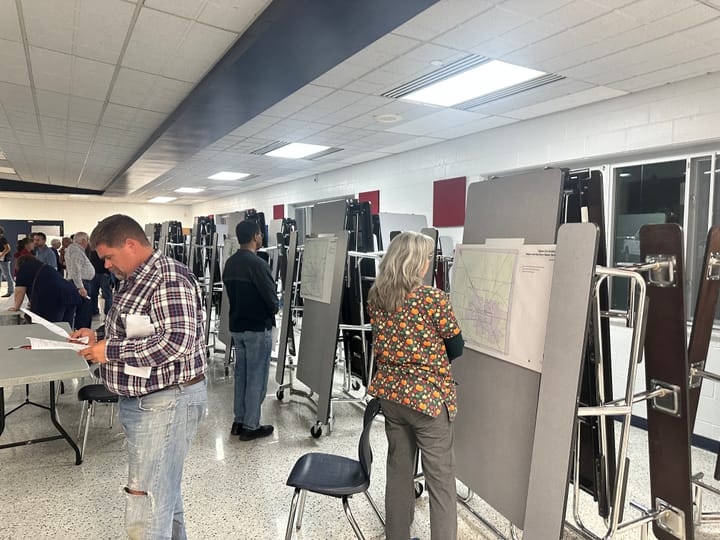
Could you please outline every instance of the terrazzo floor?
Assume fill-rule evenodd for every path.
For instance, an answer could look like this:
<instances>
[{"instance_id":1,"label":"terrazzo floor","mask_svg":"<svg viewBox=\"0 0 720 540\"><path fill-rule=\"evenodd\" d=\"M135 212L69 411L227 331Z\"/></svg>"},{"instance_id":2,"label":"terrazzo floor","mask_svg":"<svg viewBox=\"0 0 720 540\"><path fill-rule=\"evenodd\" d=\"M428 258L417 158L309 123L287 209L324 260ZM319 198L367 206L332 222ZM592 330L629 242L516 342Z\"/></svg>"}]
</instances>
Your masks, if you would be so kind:
<instances>
[{"instance_id":1,"label":"terrazzo floor","mask_svg":"<svg viewBox=\"0 0 720 540\"><path fill-rule=\"evenodd\" d=\"M292 492L284 483L297 457L309 451L332 452L355 458L363 411L355 404L336 404L333 434L314 439L308 433L316 418L314 406L304 398L287 394L282 402L275 398L274 364L263 410L263 422L276 426L272 437L245 443L228 434L232 420L233 373L226 377L221 354L210 361L208 409L186 461L183 487L188 538L193 539L283 539ZM125 538L122 520L127 461L123 435L117 421L108 429L109 406L98 406L89 437L84 464L75 467L73 452L64 440L0 450L0 540L40 539L95 540ZM337 499L308 494L302 529L294 537L303 540L330 540L355 538ZM631 464L626 501L634 500L649 507L646 433L633 427L629 452ZM2 442L55 434L45 411L26 406L9 417ZM371 493L382 509L387 445L381 419L376 420L370 439L375 455ZM76 435L81 405L75 399L78 387L86 381L65 381L66 392L59 400L58 410L61 422L72 436ZM368 540L384 539L383 529L366 500L358 496L351 501L353 513ZM458 509L459 539L497 538L461 505ZM422 495L417 502L413 535L425 540L430 540L427 493ZM469 504L507 536L509 524L476 496ZM585 522L597 533L605 532L590 496L582 495L581 513ZM716 456L699 449L693 449L694 471L703 471L711 479ZM25 387L6 388L7 410L24 400ZM695 537L699 539L720 538L720 525L701 525ZM47 398L47 385L30 385L31 398L44 403ZM720 497L705 496L705 510L720 511ZM637 529L615 538L640 538ZM640 516L635 510L626 509L625 520ZM565 538L577 538L566 531Z\"/></svg>"}]
</instances>

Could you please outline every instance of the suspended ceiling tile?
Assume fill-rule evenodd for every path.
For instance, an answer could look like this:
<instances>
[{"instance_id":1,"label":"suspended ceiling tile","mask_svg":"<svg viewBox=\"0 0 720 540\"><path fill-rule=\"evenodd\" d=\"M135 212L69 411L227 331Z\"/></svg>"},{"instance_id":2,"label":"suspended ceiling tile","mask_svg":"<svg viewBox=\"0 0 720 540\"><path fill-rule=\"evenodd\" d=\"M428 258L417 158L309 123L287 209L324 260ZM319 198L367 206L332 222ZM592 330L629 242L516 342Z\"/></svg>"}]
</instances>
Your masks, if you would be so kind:
<instances>
[{"instance_id":1,"label":"suspended ceiling tile","mask_svg":"<svg viewBox=\"0 0 720 540\"><path fill-rule=\"evenodd\" d=\"M436 112L406 123L387 129L391 132L402 133L414 135L427 135L432 136L435 131L437 131L457 126L477 119L479 117L475 113L451 109L445 109Z\"/></svg>"},{"instance_id":2,"label":"suspended ceiling tile","mask_svg":"<svg viewBox=\"0 0 720 540\"><path fill-rule=\"evenodd\" d=\"M44 116L55 117L66 119L68 115L70 96L67 94L62 94L45 90L37 90L36 92L39 114Z\"/></svg>"},{"instance_id":3,"label":"suspended ceiling tile","mask_svg":"<svg viewBox=\"0 0 720 540\"><path fill-rule=\"evenodd\" d=\"M564 54L565 51L570 50L581 40L581 36L571 30L567 30L522 48L501 56L501 60L537 69L544 69L541 61Z\"/></svg>"},{"instance_id":4,"label":"suspended ceiling tile","mask_svg":"<svg viewBox=\"0 0 720 540\"><path fill-rule=\"evenodd\" d=\"M187 34L175 53L168 59L162 72L164 76L195 83L201 79L213 65L213 60L222 57L227 50L238 38L237 34L205 25L194 23L190 28Z\"/></svg>"},{"instance_id":5,"label":"suspended ceiling tile","mask_svg":"<svg viewBox=\"0 0 720 540\"><path fill-rule=\"evenodd\" d=\"M394 30L395 33L414 38L423 41L429 40L463 23L469 19L492 8L492 2L481 0L451 0L438 2Z\"/></svg>"},{"instance_id":6,"label":"suspended ceiling tile","mask_svg":"<svg viewBox=\"0 0 720 540\"><path fill-rule=\"evenodd\" d=\"M190 83L162 77L158 77L155 86L154 90L146 99L143 108L153 111L168 113L172 112L178 105L189 93L193 87Z\"/></svg>"},{"instance_id":7,"label":"suspended ceiling tile","mask_svg":"<svg viewBox=\"0 0 720 540\"><path fill-rule=\"evenodd\" d=\"M357 79L349 83L342 88L349 91L359 92L366 94L381 94L385 89L387 85L361 79Z\"/></svg>"},{"instance_id":8,"label":"suspended ceiling tile","mask_svg":"<svg viewBox=\"0 0 720 540\"><path fill-rule=\"evenodd\" d=\"M502 36L514 42L519 42L529 45L565 31L561 26L548 22L537 20L532 20L510 31Z\"/></svg>"},{"instance_id":9,"label":"suspended ceiling tile","mask_svg":"<svg viewBox=\"0 0 720 540\"><path fill-rule=\"evenodd\" d=\"M586 22L575 27L576 31L589 36L593 36L591 39L595 41L601 40L606 41L611 37L637 28L641 26L640 22L633 18L625 15L617 11L611 11L611 12Z\"/></svg>"},{"instance_id":10,"label":"suspended ceiling tile","mask_svg":"<svg viewBox=\"0 0 720 540\"><path fill-rule=\"evenodd\" d=\"M501 4L504 9L516 13L525 15L536 18L546 14L557 9L562 8L571 2L571 0L544 0L540 1L534 0L507 0Z\"/></svg>"},{"instance_id":11,"label":"suspended ceiling tile","mask_svg":"<svg viewBox=\"0 0 720 540\"><path fill-rule=\"evenodd\" d=\"M170 59L176 56L179 47L186 36L192 23L185 19L143 7L138 18L122 61L122 66L156 74L162 73Z\"/></svg>"},{"instance_id":12,"label":"suspended ceiling tile","mask_svg":"<svg viewBox=\"0 0 720 540\"><path fill-rule=\"evenodd\" d=\"M500 7L493 7L492 9L433 39L434 43L463 50L474 47L492 37L500 36L528 22L530 17L505 10Z\"/></svg>"},{"instance_id":13,"label":"suspended ceiling tile","mask_svg":"<svg viewBox=\"0 0 720 540\"><path fill-rule=\"evenodd\" d=\"M497 59L511 52L526 47L523 43L512 41L500 37L496 37L482 42L468 50L470 53Z\"/></svg>"},{"instance_id":14,"label":"suspended ceiling tile","mask_svg":"<svg viewBox=\"0 0 720 540\"><path fill-rule=\"evenodd\" d=\"M35 113L15 110L8 110L6 113L12 128L16 130L37 132L38 130L37 117Z\"/></svg>"},{"instance_id":15,"label":"suspended ceiling tile","mask_svg":"<svg viewBox=\"0 0 720 540\"><path fill-rule=\"evenodd\" d=\"M272 2L269 0L243 0L241 3L236 0L208 0L198 19L201 22L238 33L243 33L267 7Z\"/></svg>"},{"instance_id":16,"label":"suspended ceiling tile","mask_svg":"<svg viewBox=\"0 0 720 540\"><path fill-rule=\"evenodd\" d=\"M79 4L74 0L54 0L50 2L43 0L21 0L23 16L29 44L35 46L67 53L72 53L74 31L74 21Z\"/></svg>"},{"instance_id":17,"label":"suspended ceiling tile","mask_svg":"<svg viewBox=\"0 0 720 540\"><path fill-rule=\"evenodd\" d=\"M636 76L612 83L612 87L631 92L639 91L657 86L665 83L669 80L681 80L698 76L704 75L709 72L715 72L720 70L720 54L710 57L657 71Z\"/></svg>"},{"instance_id":18,"label":"suspended ceiling tile","mask_svg":"<svg viewBox=\"0 0 720 540\"><path fill-rule=\"evenodd\" d=\"M516 122L518 120L499 116L491 116L487 117L483 117L461 125L445 129L438 130L432 135L444 139L452 139L478 132L491 129Z\"/></svg>"},{"instance_id":19,"label":"suspended ceiling tile","mask_svg":"<svg viewBox=\"0 0 720 540\"><path fill-rule=\"evenodd\" d=\"M697 4L696 0L674 0L670 2L658 2L654 0L640 0L620 8L620 12L634 18L643 23L649 23L661 18L673 15L679 18L682 17L682 11Z\"/></svg>"},{"instance_id":20,"label":"suspended ceiling tile","mask_svg":"<svg viewBox=\"0 0 720 540\"><path fill-rule=\"evenodd\" d=\"M72 95L99 100L105 100L109 90L115 68L113 65L83 58L75 57L73 62L71 91Z\"/></svg>"},{"instance_id":21,"label":"suspended ceiling tile","mask_svg":"<svg viewBox=\"0 0 720 540\"><path fill-rule=\"evenodd\" d=\"M11 41L21 41L21 35L17 13L15 0L0 0L0 36L3 36L3 39Z\"/></svg>"},{"instance_id":22,"label":"suspended ceiling tile","mask_svg":"<svg viewBox=\"0 0 720 540\"><path fill-rule=\"evenodd\" d=\"M571 28L582 23L606 13L607 9L597 4L587 0L576 0L542 16L541 20L562 26L566 28Z\"/></svg>"},{"instance_id":23,"label":"suspended ceiling tile","mask_svg":"<svg viewBox=\"0 0 720 540\"><path fill-rule=\"evenodd\" d=\"M343 63L329 70L313 81L314 85L329 87L336 89L342 88L355 80L360 78L368 72L368 69L362 66Z\"/></svg>"},{"instance_id":24,"label":"suspended ceiling tile","mask_svg":"<svg viewBox=\"0 0 720 540\"><path fill-rule=\"evenodd\" d=\"M145 0L145 6L151 8L166 12L171 14L190 19L195 19L202 10L207 2L207 0Z\"/></svg>"},{"instance_id":25,"label":"suspended ceiling tile","mask_svg":"<svg viewBox=\"0 0 720 540\"><path fill-rule=\"evenodd\" d=\"M350 164L354 164L377 160L390 156L391 154L385 152L375 151L371 151L367 152L363 152L346 156L340 161L343 163Z\"/></svg>"},{"instance_id":26,"label":"suspended ceiling tile","mask_svg":"<svg viewBox=\"0 0 720 540\"><path fill-rule=\"evenodd\" d=\"M391 33L386 35L350 57L345 62L367 68L368 70L376 68L386 63L401 54L421 44L420 41L403 36Z\"/></svg>"},{"instance_id":27,"label":"suspended ceiling tile","mask_svg":"<svg viewBox=\"0 0 720 540\"><path fill-rule=\"evenodd\" d=\"M30 47L30 55L32 63L33 76L36 88L54 91L63 94L71 94L72 72L72 56L62 53L36 47Z\"/></svg>"},{"instance_id":28,"label":"suspended ceiling tile","mask_svg":"<svg viewBox=\"0 0 720 540\"><path fill-rule=\"evenodd\" d=\"M34 104L30 87L16 84L0 82L0 105L7 110L16 110L34 112Z\"/></svg>"},{"instance_id":29,"label":"suspended ceiling tile","mask_svg":"<svg viewBox=\"0 0 720 540\"><path fill-rule=\"evenodd\" d=\"M91 99L79 96L71 96L69 106L68 118L75 121L95 124L99 121L104 102L99 100Z\"/></svg>"},{"instance_id":30,"label":"suspended ceiling tile","mask_svg":"<svg viewBox=\"0 0 720 540\"><path fill-rule=\"evenodd\" d=\"M695 40L700 43L717 43L718 39L720 39L720 18L715 17L715 19L702 23L683 33L683 35ZM714 13L720 16L720 12L716 11ZM701 7L706 8L706 5Z\"/></svg>"},{"instance_id":31,"label":"suspended ceiling tile","mask_svg":"<svg viewBox=\"0 0 720 540\"><path fill-rule=\"evenodd\" d=\"M3 66L0 70L0 82L5 82L28 86L29 82L26 59L23 44L19 42L0 39L0 66Z\"/></svg>"},{"instance_id":32,"label":"suspended ceiling tile","mask_svg":"<svg viewBox=\"0 0 720 540\"><path fill-rule=\"evenodd\" d=\"M618 97L627 93L620 90L597 86L575 93L559 97L542 102L522 108L509 111L505 113L505 116L523 120L577 107L588 104Z\"/></svg>"},{"instance_id":33,"label":"suspended ceiling tile","mask_svg":"<svg viewBox=\"0 0 720 540\"><path fill-rule=\"evenodd\" d=\"M84 0L79 11L77 21L77 29L73 51L76 55L91 59L114 64L118 62L123 43L127 34L134 10L134 5L118 0Z\"/></svg>"}]
</instances>

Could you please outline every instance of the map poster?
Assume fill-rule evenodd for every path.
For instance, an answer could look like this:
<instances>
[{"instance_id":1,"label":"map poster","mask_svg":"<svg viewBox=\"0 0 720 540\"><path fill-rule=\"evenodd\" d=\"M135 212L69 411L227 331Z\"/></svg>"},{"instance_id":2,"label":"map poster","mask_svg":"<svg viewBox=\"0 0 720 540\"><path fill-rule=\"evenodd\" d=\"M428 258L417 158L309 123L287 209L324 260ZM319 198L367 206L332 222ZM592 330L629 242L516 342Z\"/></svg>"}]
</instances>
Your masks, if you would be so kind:
<instances>
[{"instance_id":1,"label":"map poster","mask_svg":"<svg viewBox=\"0 0 720 540\"><path fill-rule=\"evenodd\" d=\"M455 252L451 293L451 301L467 347L537 372L541 372L551 284L555 255L555 245L523 245L515 238L506 241L496 240L484 245L458 245Z\"/></svg>"},{"instance_id":2,"label":"map poster","mask_svg":"<svg viewBox=\"0 0 720 540\"><path fill-rule=\"evenodd\" d=\"M304 246L301 271L301 294L304 299L317 301L329 304L331 302L333 274L337 249L337 236L322 236L306 238Z\"/></svg>"}]
</instances>

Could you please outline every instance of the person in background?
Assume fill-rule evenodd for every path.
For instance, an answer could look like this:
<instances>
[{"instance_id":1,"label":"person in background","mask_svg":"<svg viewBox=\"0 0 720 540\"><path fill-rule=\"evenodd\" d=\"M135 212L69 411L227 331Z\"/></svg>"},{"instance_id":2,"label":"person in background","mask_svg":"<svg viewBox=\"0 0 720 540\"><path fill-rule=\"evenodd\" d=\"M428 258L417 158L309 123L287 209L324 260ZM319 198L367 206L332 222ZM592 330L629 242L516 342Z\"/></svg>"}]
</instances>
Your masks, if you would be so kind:
<instances>
[{"instance_id":1,"label":"person in background","mask_svg":"<svg viewBox=\"0 0 720 540\"><path fill-rule=\"evenodd\" d=\"M31 251L33 244L33 240L29 237L24 237L26 238L19 239L16 245L16 251L13 255L14 261L14 268L13 273L16 277L18 269L18 262L19 258L25 255L32 255Z\"/></svg>"},{"instance_id":2,"label":"person in background","mask_svg":"<svg viewBox=\"0 0 720 540\"><path fill-rule=\"evenodd\" d=\"M104 304L103 312L106 316L112 305L112 297L111 276L110 272L106 269L104 261L97 256L97 251L90 249L89 259L94 268L95 272L92 282L92 287L91 302L93 315L99 315L99 294L102 290Z\"/></svg>"},{"instance_id":3,"label":"person in background","mask_svg":"<svg viewBox=\"0 0 720 540\"><path fill-rule=\"evenodd\" d=\"M67 271L67 279L73 282L83 300L77 309L73 328L77 329L84 328L90 328L92 323L92 312L91 295L93 291L92 286L92 281L95 274L95 270L85 252L89 242L88 234L84 232L75 232L73 243L66 248L65 256Z\"/></svg>"},{"instance_id":4,"label":"person in background","mask_svg":"<svg viewBox=\"0 0 720 540\"><path fill-rule=\"evenodd\" d=\"M186 539L181 488L184 461L206 407L207 398L206 365L202 293L196 278L185 265L154 250L140 225L127 215L113 215L102 220L91 233L91 244L105 264L123 283L116 293L104 327L104 336L86 328L73 332L72 337L88 336L90 345L78 353L87 360L100 364L99 376L109 390L119 395L119 416L128 444L128 482L125 488L125 527L127 535L134 539Z\"/></svg>"},{"instance_id":5,"label":"person in background","mask_svg":"<svg viewBox=\"0 0 720 540\"><path fill-rule=\"evenodd\" d=\"M416 232L403 232L392 240L380 264L379 273L368 295L368 307L374 339L374 354L377 368L367 392L379 398L385 419L385 430L389 445L387 458L386 507L386 536L388 540L408 540L415 507L414 481L414 462L417 451L421 450L423 471L430 500L431 536L433 540L455 540L457 536L457 522L453 422L456 412L456 392L447 350L454 358L462 349L462 336L447 295L441 290L421 284L433 257L434 244L431 238Z\"/></svg>"},{"instance_id":6,"label":"person in background","mask_svg":"<svg viewBox=\"0 0 720 540\"><path fill-rule=\"evenodd\" d=\"M66 270L65 253L68 246L72 243L72 239L68 237L63 237L61 241L61 246L62 246L59 250L60 258L60 262L63 272Z\"/></svg>"},{"instance_id":7,"label":"person in background","mask_svg":"<svg viewBox=\"0 0 720 540\"><path fill-rule=\"evenodd\" d=\"M8 284L8 288L6 294L2 295L2 297L11 297L14 293L14 286L15 288L13 277L11 270L11 264L12 260L10 256L10 252L11 250L10 245L4 234L4 228L0 226L0 271L2 274L2 278L6 280Z\"/></svg>"},{"instance_id":8,"label":"person in background","mask_svg":"<svg viewBox=\"0 0 720 540\"><path fill-rule=\"evenodd\" d=\"M223 273L223 280L229 301L229 326L235 353L234 392L234 421L231 428L231 435L238 435L240 440L247 441L271 435L274 429L272 425L260 425L261 406L266 394L272 345L272 329L278 308L276 286L267 263L256 255L256 250L262 246L262 234L257 223L252 221L242 221L236 227L236 234L240 249L227 260Z\"/></svg>"},{"instance_id":9,"label":"person in background","mask_svg":"<svg viewBox=\"0 0 720 540\"><path fill-rule=\"evenodd\" d=\"M17 259L16 264L17 272L13 306L7 309L11 311L18 311L26 294L28 299L28 309L51 322L65 322L72 323L75 307L81 298L71 287L68 291L68 285L56 270L29 254L25 254Z\"/></svg>"},{"instance_id":10,"label":"person in background","mask_svg":"<svg viewBox=\"0 0 720 540\"><path fill-rule=\"evenodd\" d=\"M54 252L46 244L46 234L42 232L33 233L34 247L34 254L37 259L47 264L53 269L57 270L57 264Z\"/></svg>"},{"instance_id":11,"label":"person in background","mask_svg":"<svg viewBox=\"0 0 720 540\"><path fill-rule=\"evenodd\" d=\"M61 247L61 241L58 239L52 239L51 242L51 248L55 254L56 260L57 269L60 274L64 276L64 268L62 265L60 257L59 250Z\"/></svg>"}]
</instances>

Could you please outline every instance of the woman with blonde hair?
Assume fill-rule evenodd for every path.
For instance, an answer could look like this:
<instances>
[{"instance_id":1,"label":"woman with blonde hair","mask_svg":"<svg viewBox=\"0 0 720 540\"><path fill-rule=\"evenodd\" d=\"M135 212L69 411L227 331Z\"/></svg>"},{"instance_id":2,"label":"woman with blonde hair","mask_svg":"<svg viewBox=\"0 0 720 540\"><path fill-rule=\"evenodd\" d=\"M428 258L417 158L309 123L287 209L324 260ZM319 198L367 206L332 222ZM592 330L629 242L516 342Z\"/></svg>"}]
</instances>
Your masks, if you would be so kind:
<instances>
[{"instance_id":1,"label":"woman with blonde hair","mask_svg":"<svg viewBox=\"0 0 720 540\"><path fill-rule=\"evenodd\" d=\"M455 384L451 374L450 361L461 354L463 343L461 333L447 296L443 291L421 283L434 257L432 239L416 232L403 232L392 241L380 265L379 274L368 296L368 309L372 322L376 371L368 389L369 393L380 398L385 419L385 430L389 445L387 461L387 478L385 499L386 515L386 536L388 540L409 540L414 511L414 460L417 450L421 450L423 470L430 499L431 536L433 540L454 540L457 535L455 468L453 449L453 422L456 412L456 397Z\"/></svg>"}]
</instances>

